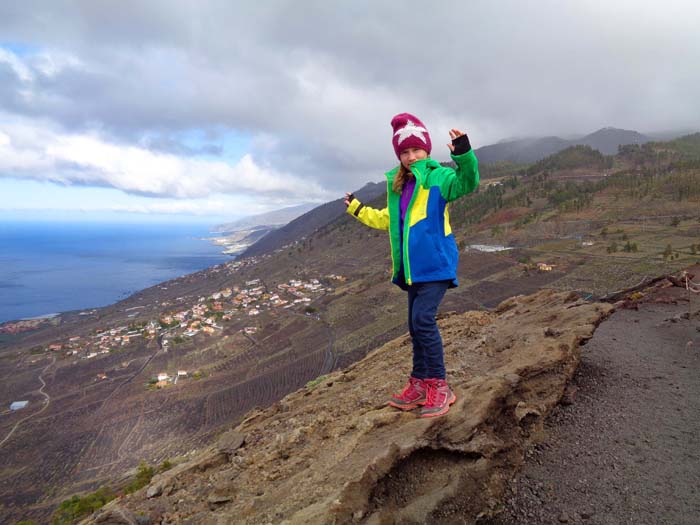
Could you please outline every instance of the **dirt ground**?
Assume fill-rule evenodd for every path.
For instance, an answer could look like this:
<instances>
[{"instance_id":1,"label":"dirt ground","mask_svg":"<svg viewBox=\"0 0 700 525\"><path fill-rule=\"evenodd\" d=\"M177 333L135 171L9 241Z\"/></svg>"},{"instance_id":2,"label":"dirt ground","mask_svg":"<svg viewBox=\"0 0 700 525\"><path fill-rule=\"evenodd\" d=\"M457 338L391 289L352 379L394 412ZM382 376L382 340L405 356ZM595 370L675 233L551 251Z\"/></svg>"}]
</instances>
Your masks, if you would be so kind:
<instances>
[{"instance_id":1,"label":"dirt ground","mask_svg":"<svg viewBox=\"0 0 700 525\"><path fill-rule=\"evenodd\" d=\"M692 295L679 287L658 291L635 309L620 309L601 325L582 351L582 359L572 384L572 404L558 406L546 421L546 440L530 449L524 469L508 489L503 513L487 522L491 525L573 523L600 524L700 524L700 294Z\"/></svg>"}]
</instances>

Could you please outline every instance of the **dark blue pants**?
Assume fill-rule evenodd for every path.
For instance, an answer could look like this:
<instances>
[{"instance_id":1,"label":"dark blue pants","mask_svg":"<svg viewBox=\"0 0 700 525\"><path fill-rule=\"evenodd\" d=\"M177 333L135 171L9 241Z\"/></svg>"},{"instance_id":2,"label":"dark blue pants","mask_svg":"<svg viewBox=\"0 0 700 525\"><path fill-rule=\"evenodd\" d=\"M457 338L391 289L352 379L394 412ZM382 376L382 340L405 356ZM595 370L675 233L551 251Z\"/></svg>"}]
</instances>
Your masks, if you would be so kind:
<instances>
[{"instance_id":1,"label":"dark blue pants","mask_svg":"<svg viewBox=\"0 0 700 525\"><path fill-rule=\"evenodd\" d=\"M412 376L420 379L433 378L445 379L445 370L442 340L437 326L436 315L439 306L451 281L440 281L438 282L419 283L407 286L408 296L408 323L413 345L413 367Z\"/></svg>"}]
</instances>

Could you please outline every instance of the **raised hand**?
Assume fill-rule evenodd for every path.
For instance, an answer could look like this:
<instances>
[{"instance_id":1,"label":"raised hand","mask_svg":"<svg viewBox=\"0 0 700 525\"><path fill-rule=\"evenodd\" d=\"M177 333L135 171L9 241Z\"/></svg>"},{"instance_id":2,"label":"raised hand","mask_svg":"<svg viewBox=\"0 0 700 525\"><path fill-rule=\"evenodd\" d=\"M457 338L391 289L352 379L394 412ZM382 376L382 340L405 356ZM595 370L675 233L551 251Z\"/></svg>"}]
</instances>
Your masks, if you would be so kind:
<instances>
[{"instance_id":1,"label":"raised hand","mask_svg":"<svg viewBox=\"0 0 700 525\"><path fill-rule=\"evenodd\" d=\"M464 133L457 129L452 128L449 132L450 139L453 141L459 137L464 135ZM447 145L451 152L453 152L455 148L453 144L454 143L448 143Z\"/></svg>"}]
</instances>

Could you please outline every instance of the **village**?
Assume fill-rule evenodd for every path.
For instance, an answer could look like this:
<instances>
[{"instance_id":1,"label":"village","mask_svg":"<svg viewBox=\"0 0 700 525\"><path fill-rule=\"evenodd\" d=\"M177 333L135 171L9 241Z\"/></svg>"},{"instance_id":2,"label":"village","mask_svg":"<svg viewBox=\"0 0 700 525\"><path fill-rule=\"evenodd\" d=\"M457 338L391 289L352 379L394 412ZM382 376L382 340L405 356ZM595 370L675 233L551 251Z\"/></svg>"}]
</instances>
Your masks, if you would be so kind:
<instances>
[{"instance_id":1,"label":"village","mask_svg":"<svg viewBox=\"0 0 700 525\"><path fill-rule=\"evenodd\" d=\"M157 339L163 352L167 352L174 345L199 335L212 335L223 331L227 323L236 322L247 324L261 314L271 310L287 310L297 308L310 315L308 305L322 294L333 291L333 287L316 278L306 279L291 279L287 282L268 286L259 278L246 281L243 285L224 288L207 296L198 297L191 306L164 313L157 318L146 321L134 321L127 325L103 329L89 337L73 336L64 341L51 343L43 351L61 353L64 357L79 360L92 359L121 350L139 341ZM149 388L163 388L188 378L199 378L199 371L180 370L161 371L148 382ZM233 273L249 261L237 261L209 269L219 271L225 269ZM323 280L327 283L347 281L343 275L329 274ZM255 325L241 327L240 332L249 337L259 330ZM107 372L98 372L94 381L109 380ZM127 317L136 317L143 306L126 309L134 311ZM170 306L169 302L162 302L159 306ZM16 405L13 410L24 408Z\"/></svg>"}]
</instances>

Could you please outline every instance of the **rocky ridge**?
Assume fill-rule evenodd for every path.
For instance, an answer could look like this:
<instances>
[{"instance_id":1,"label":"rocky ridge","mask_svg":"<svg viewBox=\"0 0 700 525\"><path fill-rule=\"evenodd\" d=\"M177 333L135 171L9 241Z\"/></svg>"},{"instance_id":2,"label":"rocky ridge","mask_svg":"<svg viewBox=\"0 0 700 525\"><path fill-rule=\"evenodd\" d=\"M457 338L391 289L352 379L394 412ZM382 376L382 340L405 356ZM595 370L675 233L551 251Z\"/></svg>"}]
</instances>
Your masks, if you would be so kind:
<instances>
[{"instance_id":1,"label":"rocky ridge","mask_svg":"<svg viewBox=\"0 0 700 525\"><path fill-rule=\"evenodd\" d=\"M579 345L590 338L598 325L612 310L611 305L585 302L575 295L545 290L529 296L507 299L492 312L478 311L448 315L439 320L444 341L448 378L459 399L447 416L427 420L389 408L385 404L389 391L400 387L410 370L410 340L406 335L393 340L350 367L324 377L266 409L254 411L239 425L219 438L218 444L199 453L195 458L155 477L150 485L133 495L112 502L84 523L402 523L471 523L495 510L508 480L522 464L525 447L540 438L544 419L561 398L581 356Z\"/></svg>"}]
</instances>

